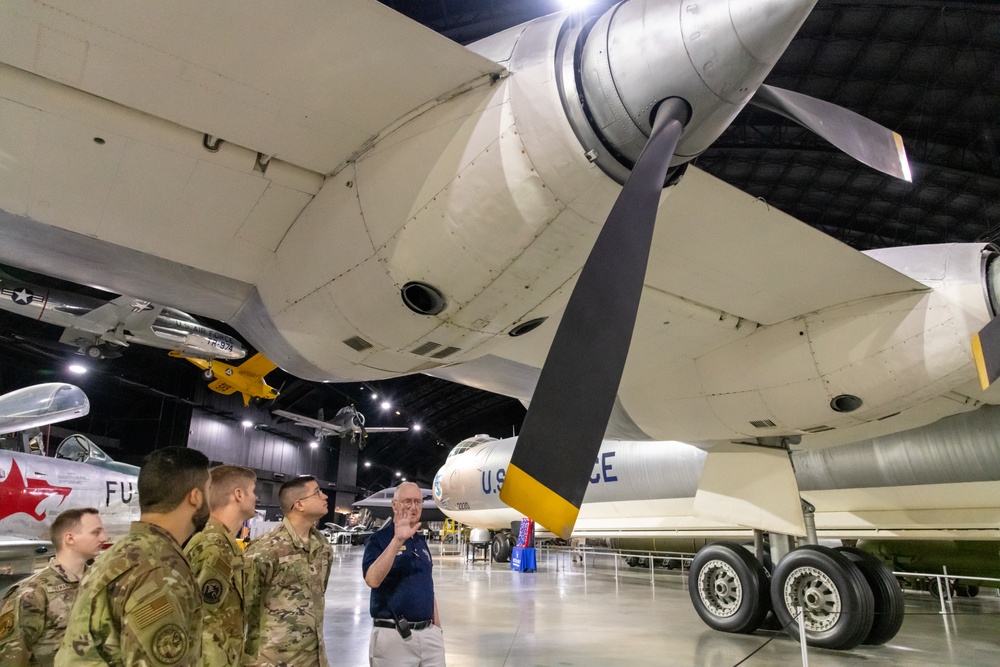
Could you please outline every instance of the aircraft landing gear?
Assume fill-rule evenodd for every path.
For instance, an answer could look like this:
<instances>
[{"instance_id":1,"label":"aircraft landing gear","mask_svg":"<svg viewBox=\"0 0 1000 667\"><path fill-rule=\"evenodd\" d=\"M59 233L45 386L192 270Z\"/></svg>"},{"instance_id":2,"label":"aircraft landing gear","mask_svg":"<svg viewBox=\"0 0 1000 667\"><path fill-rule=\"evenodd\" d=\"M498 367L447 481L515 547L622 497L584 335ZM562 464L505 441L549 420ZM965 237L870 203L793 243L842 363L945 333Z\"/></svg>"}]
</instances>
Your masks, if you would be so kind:
<instances>
[{"instance_id":1,"label":"aircraft landing gear","mask_svg":"<svg viewBox=\"0 0 1000 667\"><path fill-rule=\"evenodd\" d=\"M724 542L708 545L699 551L692 562L689 578L689 592L696 611L705 623L716 630L737 633L752 633L764 624L771 610L778 627L784 627L793 638L799 638L799 622L804 624L807 643L816 647L846 650L861 644L876 645L886 643L898 633L904 619L904 602L901 587L887 566L877 557L852 547L830 548L814 545L799 546L782 557L770 577L762 563L744 546ZM773 542L783 536L770 535Z\"/></svg>"},{"instance_id":2,"label":"aircraft landing gear","mask_svg":"<svg viewBox=\"0 0 1000 667\"><path fill-rule=\"evenodd\" d=\"M212 369L208 368L202 372L204 379L209 380L213 380L214 378L214 373Z\"/></svg>"},{"instance_id":3,"label":"aircraft landing gear","mask_svg":"<svg viewBox=\"0 0 1000 667\"><path fill-rule=\"evenodd\" d=\"M699 550L691 565L688 582L689 592L696 611L705 623L714 629L727 632L747 634L757 631L770 610L770 579L762 564L746 549L736 543L722 542L709 545Z\"/></svg>"},{"instance_id":4,"label":"aircraft landing gear","mask_svg":"<svg viewBox=\"0 0 1000 667\"><path fill-rule=\"evenodd\" d=\"M96 345L92 345L85 349L85 355L92 359L100 359L104 357L103 352L101 346Z\"/></svg>"},{"instance_id":5,"label":"aircraft landing gear","mask_svg":"<svg viewBox=\"0 0 1000 667\"><path fill-rule=\"evenodd\" d=\"M491 554L493 562L504 563L509 562L512 551L513 543L513 538L509 533L503 532L498 532L493 537L491 543Z\"/></svg>"}]
</instances>

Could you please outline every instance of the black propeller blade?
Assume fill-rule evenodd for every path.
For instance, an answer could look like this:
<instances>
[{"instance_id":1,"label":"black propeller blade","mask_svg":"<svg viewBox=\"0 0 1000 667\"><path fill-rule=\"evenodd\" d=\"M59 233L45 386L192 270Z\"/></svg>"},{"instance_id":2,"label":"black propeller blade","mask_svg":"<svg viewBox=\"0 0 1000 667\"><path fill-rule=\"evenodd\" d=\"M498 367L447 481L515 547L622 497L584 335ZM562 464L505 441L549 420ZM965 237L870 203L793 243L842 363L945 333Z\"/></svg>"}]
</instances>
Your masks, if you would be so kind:
<instances>
[{"instance_id":1,"label":"black propeller blade","mask_svg":"<svg viewBox=\"0 0 1000 667\"><path fill-rule=\"evenodd\" d=\"M542 370L500 493L501 500L565 539L571 534L617 393L631 341L647 265L659 199L673 153L690 112L686 103L673 97L659 104L650 136L597 239L570 298ZM559 451L554 446L557 442L566 445Z\"/></svg>"},{"instance_id":2,"label":"black propeller blade","mask_svg":"<svg viewBox=\"0 0 1000 667\"><path fill-rule=\"evenodd\" d=\"M1000 316L993 318L977 333L972 338L972 349L978 376L983 390L987 390L993 382L1000 378Z\"/></svg>"}]
</instances>

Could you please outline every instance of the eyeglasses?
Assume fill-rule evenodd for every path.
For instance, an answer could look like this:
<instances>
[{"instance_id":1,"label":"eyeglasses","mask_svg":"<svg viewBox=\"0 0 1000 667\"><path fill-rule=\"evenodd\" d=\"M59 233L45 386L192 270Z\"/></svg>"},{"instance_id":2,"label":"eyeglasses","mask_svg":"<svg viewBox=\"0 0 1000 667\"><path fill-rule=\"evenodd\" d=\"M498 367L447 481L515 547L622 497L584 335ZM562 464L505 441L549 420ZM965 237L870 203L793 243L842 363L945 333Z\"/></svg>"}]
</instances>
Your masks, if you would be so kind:
<instances>
[{"instance_id":1,"label":"eyeglasses","mask_svg":"<svg viewBox=\"0 0 1000 667\"><path fill-rule=\"evenodd\" d=\"M315 496L319 496L322 494L322 490L318 488L315 492L309 494L298 499L299 501L303 501Z\"/></svg>"},{"instance_id":2,"label":"eyeglasses","mask_svg":"<svg viewBox=\"0 0 1000 667\"><path fill-rule=\"evenodd\" d=\"M414 507L422 505L422 499L394 499L393 502L398 503L403 506L410 507Z\"/></svg>"}]
</instances>

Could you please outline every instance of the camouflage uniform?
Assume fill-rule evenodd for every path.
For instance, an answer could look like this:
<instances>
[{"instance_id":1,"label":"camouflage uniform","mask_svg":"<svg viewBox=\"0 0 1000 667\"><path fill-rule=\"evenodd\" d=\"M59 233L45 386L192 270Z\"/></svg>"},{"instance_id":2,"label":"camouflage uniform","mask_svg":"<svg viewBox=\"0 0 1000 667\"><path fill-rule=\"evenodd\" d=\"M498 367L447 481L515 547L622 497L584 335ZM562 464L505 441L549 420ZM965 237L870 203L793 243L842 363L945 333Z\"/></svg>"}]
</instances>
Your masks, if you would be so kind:
<instances>
[{"instance_id":1,"label":"camouflage uniform","mask_svg":"<svg viewBox=\"0 0 1000 667\"><path fill-rule=\"evenodd\" d=\"M263 666L293 665L297 667L329 667L323 637L323 616L326 589L332 565L332 548L319 531L311 527L308 543L302 541L286 518L278 528L251 543L247 551L248 566L253 572L256 597L248 612L247 660L249 664Z\"/></svg>"},{"instance_id":2,"label":"camouflage uniform","mask_svg":"<svg viewBox=\"0 0 1000 667\"><path fill-rule=\"evenodd\" d=\"M247 595L245 583L243 551L226 526L214 518L209 520L205 529L191 538L184 550L200 590L204 608L203 657L205 664L213 667L222 665L237 666L241 664L245 634L245 602Z\"/></svg>"},{"instance_id":3,"label":"camouflage uniform","mask_svg":"<svg viewBox=\"0 0 1000 667\"><path fill-rule=\"evenodd\" d=\"M68 618L79 588L79 580L68 572L52 558L44 569L19 583L6 594L0 615L0 664L5 667L52 666L66 627Z\"/></svg>"},{"instance_id":4,"label":"camouflage uniform","mask_svg":"<svg viewBox=\"0 0 1000 667\"><path fill-rule=\"evenodd\" d=\"M82 581L55 664L59 667L78 665L142 665L146 667L201 665L202 602L188 564L177 541L165 530L144 521L132 522L129 534L100 557Z\"/></svg>"}]
</instances>

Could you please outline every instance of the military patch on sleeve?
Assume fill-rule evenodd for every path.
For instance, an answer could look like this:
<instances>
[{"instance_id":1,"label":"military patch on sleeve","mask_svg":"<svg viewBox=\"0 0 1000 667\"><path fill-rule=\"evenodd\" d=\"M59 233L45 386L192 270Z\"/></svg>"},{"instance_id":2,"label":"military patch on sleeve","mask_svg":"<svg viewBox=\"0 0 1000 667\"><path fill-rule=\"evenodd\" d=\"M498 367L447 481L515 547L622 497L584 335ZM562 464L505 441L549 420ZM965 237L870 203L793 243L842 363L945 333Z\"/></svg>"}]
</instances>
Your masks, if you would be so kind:
<instances>
[{"instance_id":1,"label":"military patch on sleeve","mask_svg":"<svg viewBox=\"0 0 1000 667\"><path fill-rule=\"evenodd\" d=\"M6 639L12 633L14 626L14 616L13 612L8 612L0 616L0 640Z\"/></svg>"},{"instance_id":2,"label":"military patch on sleeve","mask_svg":"<svg viewBox=\"0 0 1000 667\"><path fill-rule=\"evenodd\" d=\"M221 555L215 559L213 565L226 579L232 575L232 566L229 559Z\"/></svg>"},{"instance_id":3,"label":"military patch on sleeve","mask_svg":"<svg viewBox=\"0 0 1000 667\"><path fill-rule=\"evenodd\" d=\"M177 624L167 624L156 632L152 641L151 649L154 657L160 662L166 665L172 665L178 663L186 654L188 646L188 639L183 630Z\"/></svg>"},{"instance_id":4,"label":"military patch on sleeve","mask_svg":"<svg viewBox=\"0 0 1000 667\"><path fill-rule=\"evenodd\" d=\"M171 605L166 595L162 594L138 608L133 612L132 617L136 625L137 629L143 629L151 625L171 612Z\"/></svg>"},{"instance_id":5,"label":"military patch on sleeve","mask_svg":"<svg viewBox=\"0 0 1000 667\"><path fill-rule=\"evenodd\" d=\"M202 594L204 602L208 604L214 604L218 603L222 596L222 585L220 581L216 579L209 579L204 584L202 588Z\"/></svg>"}]
</instances>

